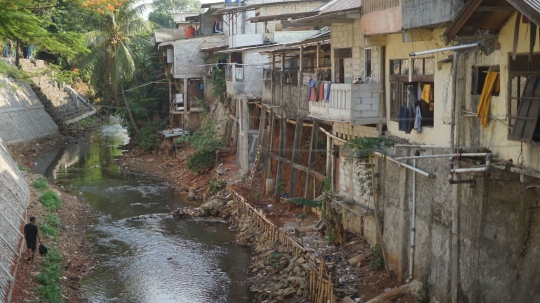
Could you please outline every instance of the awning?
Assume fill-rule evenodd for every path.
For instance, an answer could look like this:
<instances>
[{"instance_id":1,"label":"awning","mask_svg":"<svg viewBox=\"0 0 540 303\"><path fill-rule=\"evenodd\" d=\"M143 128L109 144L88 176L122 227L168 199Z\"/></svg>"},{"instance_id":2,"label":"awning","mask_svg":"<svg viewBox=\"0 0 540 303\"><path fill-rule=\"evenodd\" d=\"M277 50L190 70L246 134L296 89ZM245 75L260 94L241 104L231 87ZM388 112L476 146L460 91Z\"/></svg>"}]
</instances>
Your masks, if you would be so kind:
<instances>
[{"instance_id":1,"label":"awning","mask_svg":"<svg viewBox=\"0 0 540 303\"><path fill-rule=\"evenodd\" d=\"M171 138L189 135L189 132L183 129L179 128L170 128L172 129L167 129L160 131L157 132L161 134L166 138Z\"/></svg>"},{"instance_id":2,"label":"awning","mask_svg":"<svg viewBox=\"0 0 540 303\"><path fill-rule=\"evenodd\" d=\"M259 22L263 22L279 20L287 20L291 18L296 18L300 17L313 16L318 14L318 12L316 11L307 11L309 12L290 13L286 14L274 15L259 16L251 17L245 21L249 21L253 23Z\"/></svg>"}]
</instances>

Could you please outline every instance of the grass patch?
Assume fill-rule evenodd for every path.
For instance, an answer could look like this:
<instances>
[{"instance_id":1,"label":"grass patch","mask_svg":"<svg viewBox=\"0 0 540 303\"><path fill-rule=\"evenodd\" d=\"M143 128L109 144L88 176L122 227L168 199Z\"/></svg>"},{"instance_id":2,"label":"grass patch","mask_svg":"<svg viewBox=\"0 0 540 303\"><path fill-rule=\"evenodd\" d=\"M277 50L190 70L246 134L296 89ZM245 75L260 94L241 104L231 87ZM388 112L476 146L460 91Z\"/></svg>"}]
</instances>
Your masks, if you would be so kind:
<instances>
[{"instance_id":1,"label":"grass patch","mask_svg":"<svg viewBox=\"0 0 540 303\"><path fill-rule=\"evenodd\" d=\"M46 191L39 199L43 206L49 211L55 211L59 209L60 209L61 205L60 199L56 193L52 191Z\"/></svg>"},{"instance_id":2,"label":"grass patch","mask_svg":"<svg viewBox=\"0 0 540 303\"><path fill-rule=\"evenodd\" d=\"M42 177L40 177L31 184L38 189L43 190L48 189L49 187L46 178Z\"/></svg>"},{"instance_id":3,"label":"grass patch","mask_svg":"<svg viewBox=\"0 0 540 303\"><path fill-rule=\"evenodd\" d=\"M59 252L55 250L50 250L41 262L42 269L40 273L37 277L37 281L41 284L38 290L38 294L40 301L44 302L55 303L64 303L61 293L60 279L62 268L62 258Z\"/></svg>"},{"instance_id":4,"label":"grass patch","mask_svg":"<svg viewBox=\"0 0 540 303\"><path fill-rule=\"evenodd\" d=\"M86 128L91 126L95 123L96 119L96 117L94 116L90 116L76 123L80 126Z\"/></svg>"},{"instance_id":5,"label":"grass patch","mask_svg":"<svg viewBox=\"0 0 540 303\"><path fill-rule=\"evenodd\" d=\"M58 238L58 232L57 228L54 227L49 224L45 223L41 223L40 225L39 223L39 228L41 231L41 233L47 237L51 238L55 240Z\"/></svg>"},{"instance_id":6,"label":"grass patch","mask_svg":"<svg viewBox=\"0 0 540 303\"><path fill-rule=\"evenodd\" d=\"M49 214L44 218L44 222L51 226L55 228L58 228L62 226L60 218L57 215L53 214Z\"/></svg>"},{"instance_id":7,"label":"grass patch","mask_svg":"<svg viewBox=\"0 0 540 303\"><path fill-rule=\"evenodd\" d=\"M31 82L30 78L27 73L22 70L21 70L14 66L9 64L6 62L2 60L0 60L0 74L3 74L8 76L17 80L20 80L29 83Z\"/></svg>"}]
</instances>

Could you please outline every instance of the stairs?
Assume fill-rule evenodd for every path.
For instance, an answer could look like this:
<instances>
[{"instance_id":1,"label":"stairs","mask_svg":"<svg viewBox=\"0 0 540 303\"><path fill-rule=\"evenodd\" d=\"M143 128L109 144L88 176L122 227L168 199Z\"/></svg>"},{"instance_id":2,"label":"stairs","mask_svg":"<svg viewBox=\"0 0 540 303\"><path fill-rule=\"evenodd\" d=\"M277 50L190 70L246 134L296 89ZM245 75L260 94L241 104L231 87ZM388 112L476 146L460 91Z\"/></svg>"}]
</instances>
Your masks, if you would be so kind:
<instances>
[{"instance_id":1,"label":"stairs","mask_svg":"<svg viewBox=\"0 0 540 303\"><path fill-rule=\"evenodd\" d=\"M63 86L56 81L51 76L53 72L48 67L45 61L39 60L20 59L21 68L30 75L35 84L32 87L36 94L43 104L48 112L59 127L76 122L96 113L95 109L71 88Z\"/></svg>"},{"instance_id":2,"label":"stairs","mask_svg":"<svg viewBox=\"0 0 540 303\"><path fill-rule=\"evenodd\" d=\"M252 169L249 176L248 181L248 185L250 185L252 184L254 179L256 176L261 156L261 151L262 147L259 145Z\"/></svg>"}]
</instances>

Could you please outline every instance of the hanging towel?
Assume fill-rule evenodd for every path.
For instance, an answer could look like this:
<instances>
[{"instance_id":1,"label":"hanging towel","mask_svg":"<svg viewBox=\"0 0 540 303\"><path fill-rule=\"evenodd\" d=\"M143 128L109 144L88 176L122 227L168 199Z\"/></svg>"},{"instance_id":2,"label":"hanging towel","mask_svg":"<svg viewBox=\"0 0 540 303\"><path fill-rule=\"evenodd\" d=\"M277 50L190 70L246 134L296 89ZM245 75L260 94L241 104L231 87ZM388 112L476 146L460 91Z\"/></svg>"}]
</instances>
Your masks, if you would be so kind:
<instances>
[{"instance_id":1,"label":"hanging towel","mask_svg":"<svg viewBox=\"0 0 540 303\"><path fill-rule=\"evenodd\" d=\"M414 122L414 126L413 128L419 133L421 133L422 129L422 118L420 106L416 106L416 113Z\"/></svg>"},{"instance_id":2,"label":"hanging towel","mask_svg":"<svg viewBox=\"0 0 540 303\"><path fill-rule=\"evenodd\" d=\"M425 102L429 104L432 100L432 92L431 85L429 84L425 84L423 87L422 96L421 94L421 99L425 101Z\"/></svg>"},{"instance_id":3,"label":"hanging towel","mask_svg":"<svg viewBox=\"0 0 540 303\"><path fill-rule=\"evenodd\" d=\"M476 116L479 118L482 125L485 129L487 127L489 119L489 114L491 95L498 85L500 88L499 80L499 73L494 71L488 71L484 84L480 98L479 104L477 110Z\"/></svg>"},{"instance_id":4,"label":"hanging towel","mask_svg":"<svg viewBox=\"0 0 540 303\"><path fill-rule=\"evenodd\" d=\"M326 95L325 103L328 103L329 102L331 89L332 82L328 82L327 86L327 90Z\"/></svg>"},{"instance_id":5,"label":"hanging towel","mask_svg":"<svg viewBox=\"0 0 540 303\"><path fill-rule=\"evenodd\" d=\"M316 82L315 80L311 79L310 79L308 83L308 101L315 101L315 93L314 89Z\"/></svg>"},{"instance_id":6,"label":"hanging towel","mask_svg":"<svg viewBox=\"0 0 540 303\"><path fill-rule=\"evenodd\" d=\"M323 100L325 99L324 88L324 82L321 82L318 87L319 88L318 95L318 100Z\"/></svg>"}]
</instances>

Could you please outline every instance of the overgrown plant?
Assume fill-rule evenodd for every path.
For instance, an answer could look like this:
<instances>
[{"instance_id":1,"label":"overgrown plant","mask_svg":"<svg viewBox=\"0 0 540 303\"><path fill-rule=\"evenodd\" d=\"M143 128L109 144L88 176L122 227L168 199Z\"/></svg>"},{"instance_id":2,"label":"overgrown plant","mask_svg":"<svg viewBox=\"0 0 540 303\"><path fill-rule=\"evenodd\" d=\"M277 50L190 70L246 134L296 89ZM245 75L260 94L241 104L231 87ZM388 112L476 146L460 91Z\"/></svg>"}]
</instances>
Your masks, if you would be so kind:
<instances>
[{"instance_id":1,"label":"overgrown plant","mask_svg":"<svg viewBox=\"0 0 540 303\"><path fill-rule=\"evenodd\" d=\"M197 172L202 172L215 167L216 152L225 148L225 143L219 133L219 121L210 117L205 112L204 116L202 126L196 131L189 136L184 136L177 139L177 143L189 143L190 146L196 149L196 152L190 156L186 166L189 170Z\"/></svg>"},{"instance_id":2,"label":"overgrown plant","mask_svg":"<svg viewBox=\"0 0 540 303\"><path fill-rule=\"evenodd\" d=\"M37 281L41 284L38 290L38 294L40 298L40 302L60 303L64 302L62 296L61 292L60 279L62 268L62 258L59 252L55 250L52 250L47 253L41 262L42 268L40 273L36 277Z\"/></svg>"},{"instance_id":3,"label":"overgrown plant","mask_svg":"<svg viewBox=\"0 0 540 303\"><path fill-rule=\"evenodd\" d=\"M44 190L49 188L46 178L42 177L40 177L31 184L37 189Z\"/></svg>"},{"instance_id":4,"label":"overgrown plant","mask_svg":"<svg viewBox=\"0 0 540 303\"><path fill-rule=\"evenodd\" d=\"M230 98L227 97L227 90L225 70L226 70L226 65L220 65L219 63L215 63L213 67L213 71L209 82L212 86L211 92L213 97L226 106L230 105ZM221 55L217 60L224 60L228 57L225 55Z\"/></svg>"},{"instance_id":5,"label":"overgrown plant","mask_svg":"<svg viewBox=\"0 0 540 303\"><path fill-rule=\"evenodd\" d=\"M358 172L359 189L362 194L368 196L373 196L374 192L381 190L378 186L374 188L374 178L378 178L379 176L374 170L373 158L375 152L380 152L384 153L385 149L394 146L395 142L387 138L375 137L360 137L347 142L344 147L352 150L351 156L345 161L354 163L361 168Z\"/></svg>"},{"instance_id":6,"label":"overgrown plant","mask_svg":"<svg viewBox=\"0 0 540 303\"><path fill-rule=\"evenodd\" d=\"M226 180L212 179L210 180L209 181L209 185L208 192L212 194L226 187Z\"/></svg>"},{"instance_id":7,"label":"overgrown plant","mask_svg":"<svg viewBox=\"0 0 540 303\"><path fill-rule=\"evenodd\" d=\"M380 245L378 243L372 247L371 250L373 257L369 265L373 270L379 270L384 268L385 262L384 264L384 259Z\"/></svg>"},{"instance_id":8,"label":"overgrown plant","mask_svg":"<svg viewBox=\"0 0 540 303\"><path fill-rule=\"evenodd\" d=\"M39 199L39 200L43 205L46 209L48 211L56 211L61 208L61 204L60 199L56 193L52 191L46 191Z\"/></svg>"},{"instance_id":9,"label":"overgrown plant","mask_svg":"<svg viewBox=\"0 0 540 303\"><path fill-rule=\"evenodd\" d=\"M427 277L423 277L423 282L420 287L417 294L416 299L418 303L429 303L430 299L431 285L428 280Z\"/></svg>"}]
</instances>

